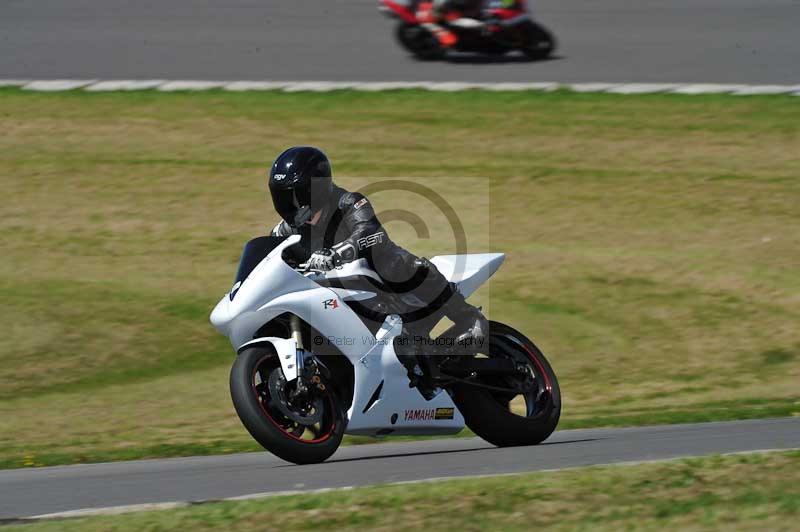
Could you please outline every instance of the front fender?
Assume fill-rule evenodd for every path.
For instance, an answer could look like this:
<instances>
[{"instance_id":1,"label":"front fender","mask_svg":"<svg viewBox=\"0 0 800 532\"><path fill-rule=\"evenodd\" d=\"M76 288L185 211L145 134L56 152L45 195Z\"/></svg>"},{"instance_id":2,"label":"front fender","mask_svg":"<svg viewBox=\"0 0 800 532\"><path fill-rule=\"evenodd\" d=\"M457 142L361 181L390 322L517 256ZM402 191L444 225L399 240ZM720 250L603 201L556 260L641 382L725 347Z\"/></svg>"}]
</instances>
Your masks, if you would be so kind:
<instances>
[{"instance_id":1,"label":"front fender","mask_svg":"<svg viewBox=\"0 0 800 532\"><path fill-rule=\"evenodd\" d=\"M287 382L291 381L297 378L298 352L296 343L294 339L287 339L275 337L262 337L249 341L237 348L237 355L250 347L271 345L275 350L281 365L282 370Z\"/></svg>"}]
</instances>

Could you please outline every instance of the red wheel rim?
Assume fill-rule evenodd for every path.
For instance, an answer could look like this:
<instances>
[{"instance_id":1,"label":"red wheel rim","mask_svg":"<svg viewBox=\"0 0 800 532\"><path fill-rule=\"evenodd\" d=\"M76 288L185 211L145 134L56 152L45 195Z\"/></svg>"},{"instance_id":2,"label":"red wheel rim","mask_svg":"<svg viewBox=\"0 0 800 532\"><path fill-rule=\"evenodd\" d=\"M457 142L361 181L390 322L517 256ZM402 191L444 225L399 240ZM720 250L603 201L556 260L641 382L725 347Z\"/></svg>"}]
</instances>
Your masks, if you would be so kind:
<instances>
[{"instance_id":1,"label":"red wheel rim","mask_svg":"<svg viewBox=\"0 0 800 532\"><path fill-rule=\"evenodd\" d=\"M524 353L525 357L531 362L534 376L537 380L541 378L543 382L543 387L539 387L534 397L526 393L517 394L524 398L526 409L526 418L533 418L537 417L546 411L546 402L541 400L551 401L553 396L553 387L552 382L541 360L536 351L529 346L527 341L507 333L503 333L497 336L505 339L515 346L520 354Z\"/></svg>"},{"instance_id":2,"label":"red wheel rim","mask_svg":"<svg viewBox=\"0 0 800 532\"><path fill-rule=\"evenodd\" d=\"M286 436L301 443L308 444L314 444L321 443L329 439L333 433L336 427L336 420L334 414L335 405L330 394L326 394L325 398L328 408L327 414L330 416L329 427L323 435L310 440L300 438L305 431L311 429L305 425L305 430L298 436L294 434L278 422L266 406L265 402L262 398L263 394L256 389L255 378L259 375L261 366L264 361L272 357L272 355L266 356L259 360L255 366L251 380L251 387L261 410L269 421ZM325 412L320 422L321 428L324 426ZM263 377L262 378L262 384L265 384Z\"/></svg>"}]
</instances>

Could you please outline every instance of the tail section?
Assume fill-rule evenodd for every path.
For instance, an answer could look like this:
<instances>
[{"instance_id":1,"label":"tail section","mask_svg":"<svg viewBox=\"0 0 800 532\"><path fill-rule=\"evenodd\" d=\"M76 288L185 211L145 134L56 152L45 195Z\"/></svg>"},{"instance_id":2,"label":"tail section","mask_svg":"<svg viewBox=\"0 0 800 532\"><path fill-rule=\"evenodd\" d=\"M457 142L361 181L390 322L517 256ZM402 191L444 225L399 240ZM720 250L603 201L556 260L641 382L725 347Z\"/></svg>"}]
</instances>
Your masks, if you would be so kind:
<instances>
[{"instance_id":1,"label":"tail section","mask_svg":"<svg viewBox=\"0 0 800 532\"><path fill-rule=\"evenodd\" d=\"M466 297L472 294L498 270L505 258L503 253L485 253L483 254L447 255L434 257L430 260L449 281L457 284L460 292Z\"/></svg>"}]
</instances>

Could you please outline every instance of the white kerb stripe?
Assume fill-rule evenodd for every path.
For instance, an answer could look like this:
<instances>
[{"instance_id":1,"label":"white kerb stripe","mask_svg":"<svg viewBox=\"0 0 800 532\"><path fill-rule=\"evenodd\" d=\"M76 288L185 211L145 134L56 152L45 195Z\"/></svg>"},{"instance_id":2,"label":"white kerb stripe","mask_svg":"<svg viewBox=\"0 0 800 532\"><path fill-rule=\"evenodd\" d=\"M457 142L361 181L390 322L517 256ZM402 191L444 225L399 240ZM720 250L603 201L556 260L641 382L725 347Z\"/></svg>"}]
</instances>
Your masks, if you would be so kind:
<instances>
[{"instance_id":1,"label":"white kerb stripe","mask_svg":"<svg viewBox=\"0 0 800 532\"><path fill-rule=\"evenodd\" d=\"M70 518L84 517L104 515L119 515L128 513L183 508L191 505L190 502L175 502L151 503L128 505L112 507L80 509L33 516L29 520L40 520Z\"/></svg>"},{"instance_id":2,"label":"white kerb stripe","mask_svg":"<svg viewBox=\"0 0 800 532\"><path fill-rule=\"evenodd\" d=\"M292 82L280 81L275 82L267 81L235 81L226 84L223 86L224 90L237 92L248 91L257 91L278 90L292 84Z\"/></svg>"},{"instance_id":3,"label":"white kerb stripe","mask_svg":"<svg viewBox=\"0 0 800 532\"><path fill-rule=\"evenodd\" d=\"M563 87L576 92L602 92L612 88L618 86L618 84L606 83L575 83L566 85Z\"/></svg>"},{"instance_id":4,"label":"white kerb stripe","mask_svg":"<svg viewBox=\"0 0 800 532\"><path fill-rule=\"evenodd\" d=\"M693 95L702 94L715 94L732 92L746 87L746 85L728 84L688 84L674 89L672 92L679 94Z\"/></svg>"},{"instance_id":5,"label":"white kerb stripe","mask_svg":"<svg viewBox=\"0 0 800 532\"><path fill-rule=\"evenodd\" d=\"M666 84L644 83L632 83L628 84L623 84L610 88L605 92L617 94L643 94L663 92L673 90L682 86L679 84Z\"/></svg>"},{"instance_id":6,"label":"white kerb stripe","mask_svg":"<svg viewBox=\"0 0 800 532\"><path fill-rule=\"evenodd\" d=\"M781 94L793 92L800 90L800 86L774 85L751 85L736 90L731 94L738 95L762 95Z\"/></svg>"},{"instance_id":7,"label":"white kerb stripe","mask_svg":"<svg viewBox=\"0 0 800 532\"><path fill-rule=\"evenodd\" d=\"M354 89L359 91L376 92L392 90L415 89L421 89L426 87L431 82L364 82L356 85Z\"/></svg>"},{"instance_id":8,"label":"white kerb stripe","mask_svg":"<svg viewBox=\"0 0 800 532\"><path fill-rule=\"evenodd\" d=\"M0 87L17 87L25 85L31 82L31 80L6 79L5 79L6 80L0 79Z\"/></svg>"},{"instance_id":9,"label":"white kerb stripe","mask_svg":"<svg viewBox=\"0 0 800 532\"><path fill-rule=\"evenodd\" d=\"M77 89L95 82L97 80L40 80L38 81L33 81L23 86L23 90L44 91L64 91Z\"/></svg>"},{"instance_id":10,"label":"white kerb stripe","mask_svg":"<svg viewBox=\"0 0 800 532\"><path fill-rule=\"evenodd\" d=\"M506 82L433 82L429 81L413 82L345 82L323 81L269 81L247 80L218 81L200 80L78 80L67 79L49 80L36 80L0 79L0 87L21 87L26 90L45 91L62 91L80 89L91 91L121 91L155 89L162 91L201 91L221 88L227 91L249 91L282 90L288 92L324 92L344 89L373 92L408 89L420 89L433 91L456 92L471 90L500 91L537 91L570 90L583 93L642 94L660 92L669 92L686 95L724 93L743 95L800 94L800 85L773 85L694 83L683 84L673 83L578 83L534 82L528 83Z\"/></svg>"},{"instance_id":11,"label":"white kerb stripe","mask_svg":"<svg viewBox=\"0 0 800 532\"><path fill-rule=\"evenodd\" d=\"M215 81L188 80L186 81L170 81L158 87L158 91L199 91L220 88L227 83L223 81L219 82Z\"/></svg>"},{"instance_id":12,"label":"white kerb stripe","mask_svg":"<svg viewBox=\"0 0 800 532\"><path fill-rule=\"evenodd\" d=\"M453 82L440 82L438 83L434 83L426 84L425 86L428 90L442 92L458 92L475 89L479 89L484 87L484 84L475 83Z\"/></svg>"},{"instance_id":13,"label":"white kerb stripe","mask_svg":"<svg viewBox=\"0 0 800 532\"><path fill-rule=\"evenodd\" d=\"M101 81L87 86L84 90L93 92L110 91L120 91L143 90L156 88L167 82L164 80L108 80L106 81Z\"/></svg>"},{"instance_id":14,"label":"white kerb stripe","mask_svg":"<svg viewBox=\"0 0 800 532\"><path fill-rule=\"evenodd\" d=\"M557 83L553 82L539 82L535 83L494 83L485 85L486 90L495 91L549 91L556 90L561 86Z\"/></svg>"},{"instance_id":15,"label":"white kerb stripe","mask_svg":"<svg viewBox=\"0 0 800 532\"><path fill-rule=\"evenodd\" d=\"M334 90L343 90L352 88L358 83L354 82L297 82L284 87L284 92L300 92L304 91L317 92L328 92Z\"/></svg>"}]
</instances>

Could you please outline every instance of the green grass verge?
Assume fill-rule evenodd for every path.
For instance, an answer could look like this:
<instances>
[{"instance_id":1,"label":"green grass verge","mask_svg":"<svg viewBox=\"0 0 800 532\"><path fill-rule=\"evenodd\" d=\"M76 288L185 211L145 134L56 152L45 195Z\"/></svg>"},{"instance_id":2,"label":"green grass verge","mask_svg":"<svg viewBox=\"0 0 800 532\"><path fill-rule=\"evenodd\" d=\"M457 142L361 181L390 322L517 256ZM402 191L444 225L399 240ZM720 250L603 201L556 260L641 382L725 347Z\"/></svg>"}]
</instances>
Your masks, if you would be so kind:
<instances>
[{"instance_id":1,"label":"green grass verge","mask_svg":"<svg viewBox=\"0 0 800 532\"><path fill-rule=\"evenodd\" d=\"M800 107L794 97L759 97L470 92L454 94L405 91L371 94L343 91L328 94L242 93L37 93L0 88L0 180L7 199L0 213L0 320L7 325L0 338L0 467L246 450L255 448L233 413L226 390L231 347L210 328L206 317L218 297L229 287L242 243L276 221L266 200L264 168L288 144L312 143L325 148L333 158L338 182L355 189L383 176L413 179L439 190L460 214L472 251L503 250L509 257L491 285L474 296L495 317L531 335L552 361L564 391L563 428L697 421L798 414L800 367L800 277L795 273L800 260ZM417 198L381 193L372 198L379 211L407 207L429 222L431 238L420 238L405 222L391 222L387 228L395 240L424 256L453 251L436 209Z\"/></svg>"},{"instance_id":2,"label":"green grass verge","mask_svg":"<svg viewBox=\"0 0 800 532\"><path fill-rule=\"evenodd\" d=\"M418 530L422 527L440 530L529 530L543 528L550 530L722 530L791 530L800 514L800 492L795 488L800 480L800 451L699 458L631 466L607 466L520 475L365 488L238 502L212 503L180 509L44 522L5 528L10 531L80 530L88 532L98 530L315 530L321 528L341 530Z\"/></svg>"}]
</instances>

